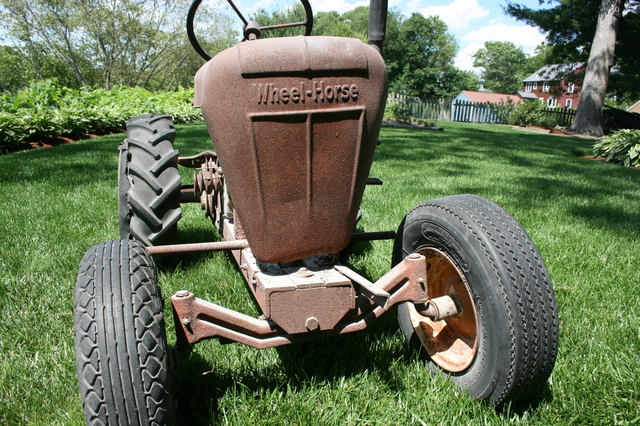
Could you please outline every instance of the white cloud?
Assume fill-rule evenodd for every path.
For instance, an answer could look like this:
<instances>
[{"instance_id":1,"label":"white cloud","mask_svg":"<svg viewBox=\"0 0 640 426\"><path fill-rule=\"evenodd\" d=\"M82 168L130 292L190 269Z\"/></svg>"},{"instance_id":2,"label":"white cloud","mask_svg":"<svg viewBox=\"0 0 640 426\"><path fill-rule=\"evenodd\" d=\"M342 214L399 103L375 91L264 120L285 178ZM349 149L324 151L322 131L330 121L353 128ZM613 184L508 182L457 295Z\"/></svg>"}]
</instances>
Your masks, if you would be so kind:
<instances>
[{"instance_id":1,"label":"white cloud","mask_svg":"<svg viewBox=\"0 0 640 426\"><path fill-rule=\"evenodd\" d=\"M510 41L523 50L527 54L533 53L536 47L545 40L545 36L541 33L538 28L526 25L493 24L467 33L461 37L463 48L458 54L455 59L455 64L459 69L479 71L473 67L473 60L472 55L479 49L483 47L486 41Z\"/></svg>"},{"instance_id":2,"label":"white cloud","mask_svg":"<svg viewBox=\"0 0 640 426\"><path fill-rule=\"evenodd\" d=\"M473 59L472 55L479 49L483 47L483 43L478 43L472 42L459 52L454 61L456 67L463 70L467 70L478 71L478 69L473 67Z\"/></svg>"},{"instance_id":3,"label":"white cloud","mask_svg":"<svg viewBox=\"0 0 640 426\"><path fill-rule=\"evenodd\" d=\"M469 22L473 20L485 17L491 12L479 5L477 0L454 0L447 5L441 6L431 6L421 9L420 13L425 16L437 15L446 23L450 31L458 31L469 27Z\"/></svg>"},{"instance_id":4,"label":"white cloud","mask_svg":"<svg viewBox=\"0 0 640 426\"><path fill-rule=\"evenodd\" d=\"M348 3L347 1L343 0L310 0L313 12L316 13L322 11L336 11L341 14L347 11L352 10L359 6L369 6L369 0L365 0Z\"/></svg>"},{"instance_id":5,"label":"white cloud","mask_svg":"<svg viewBox=\"0 0 640 426\"><path fill-rule=\"evenodd\" d=\"M545 40L545 36L540 32L538 28L527 25L518 25L494 24L470 32L461 37L461 41L482 45L487 41L509 41L513 43L518 47L522 48L525 53L532 53L538 45Z\"/></svg>"},{"instance_id":6,"label":"white cloud","mask_svg":"<svg viewBox=\"0 0 640 426\"><path fill-rule=\"evenodd\" d=\"M388 6L389 10L394 7L399 7L407 4L406 0L388 0Z\"/></svg>"}]
</instances>

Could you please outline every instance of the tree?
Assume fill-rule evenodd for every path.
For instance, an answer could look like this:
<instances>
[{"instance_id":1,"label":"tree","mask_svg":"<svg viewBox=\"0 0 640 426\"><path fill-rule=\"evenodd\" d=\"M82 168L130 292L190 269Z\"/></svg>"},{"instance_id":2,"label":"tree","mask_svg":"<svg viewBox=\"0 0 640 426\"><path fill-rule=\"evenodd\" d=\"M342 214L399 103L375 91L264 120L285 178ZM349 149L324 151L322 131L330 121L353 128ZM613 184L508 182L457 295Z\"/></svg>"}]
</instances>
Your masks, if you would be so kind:
<instances>
[{"instance_id":1,"label":"tree","mask_svg":"<svg viewBox=\"0 0 640 426\"><path fill-rule=\"evenodd\" d=\"M509 1L505 9L506 13L531 25L539 27L546 35L546 43L551 46L550 63L564 63L587 62L596 30L601 4L601 0L547 0L539 3L549 5L549 8L537 10ZM638 53L640 36L640 0L622 0L623 7L619 20L615 53L615 64L617 72L611 76L608 93L616 95L618 99L637 98L640 94L640 60Z\"/></svg>"},{"instance_id":2,"label":"tree","mask_svg":"<svg viewBox=\"0 0 640 426\"><path fill-rule=\"evenodd\" d=\"M25 86L29 80L29 73L27 59L18 51L8 46L0 46L0 92L5 91L15 91Z\"/></svg>"},{"instance_id":3,"label":"tree","mask_svg":"<svg viewBox=\"0 0 640 426\"><path fill-rule=\"evenodd\" d=\"M414 96L425 97L439 97L457 95L462 89L476 90L478 86L478 78L472 73L456 69L452 64L457 51L457 44L453 36L449 34L445 23L437 17L426 17L416 13L406 20L397 9L390 9L387 18L387 31L384 51L389 77L389 83L391 90ZM366 41L368 36L369 7L360 6L341 15L336 12L320 12L315 17L313 34L352 37ZM273 19L262 14L260 19Z\"/></svg>"},{"instance_id":4,"label":"tree","mask_svg":"<svg viewBox=\"0 0 640 426\"><path fill-rule=\"evenodd\" d=\"M2 22L10 35L14 45L31 63L34 69L38 69L38 54L43 51L49 52L74 75L77 85L93 85L109 88L117 84L129 86L160 87L190 83L197 68L197 54L189 48L184 28L184 19L189 0L0 0L4 10ZM215 22L228 35L226 20ZM188 80L184 73L188 69Z\"/></svg>"},{"instance_id":5,"label":"tree","mask_svg":"<svg viewBox=\"0 0 640 426\"><path fill-rule=\"evenodd\" d=\"M367 35L366 32L358 31L359 29L352 25L353 21L347 19L342 15L335 11L329 12L318 12L314 18L313 35L327 35L345 37L358 38L366 42Z\"/></svg>"},{"instance_id":6,"label":"tree","mask_svg":"<svg viewBox=\"0 0 640 426\"><path fill-rule=\"evenodd\" d=\"M546 65L550 65L554 64L552 46L546 43L542 43L535 48L533 55L527 57L527 70L530 70L532 73L540 69Z\"/></svg>"},{"instance_id":7,"label":"tree","mask_svg":"<svg viewBox=\"0 0 640 426\"><path fill-rule=\"evenodd\" d=\"M413 13L411 17L400 23L397 37L387 37L385 53L391 89L413 96L426 97L438 97L451 95L445 88L444 81L449 73L456 72L453 62L458 46L453 36L447 32L447 26L438 16L425 17L418 13Z\"/></svg>"},{"instance_id":8,"label":"tree","mask_svg":"<svg viewBox=\"0 0 640 426\"><path fill-rule=\"evenodd\" d=\"M454 96L458 94L463 90L470 90L477 91L479 88L479 79L472 71L460 70L461 69L447 67L445 72L442 77L442 87L446 96Z\"/></svg>"},{"instance_id":9,"label":"tree","mask_svg":"<svg viewBox=\"0 0 640 426\"><path fill-rule=\"evenodd\" d=\"M301 22L306 19L306 14L302 3L298 2L272 11L262 8L258 9L256 12L249 16L249 19L258 22L261 27L272 25L287 23ZM267 30L261 33L260 38L283 37L299 35L304 34L305 30L304 26Z\"/></svg>"},{"instance_id":10,"label":"tree","mask_svg":"<svg viewBox=\"0 0 640 426\"><path fill-rule=\"evenodd\" d=\"M599 136L603 134L601 125L602 113L610 70L613 64L617 30L621 12L623 0L602 0L598 21L588 61L578 109L571 130L580 133L586 133Z\"/></svg>"},{"instance_id":11,"label":"tree","mask_svg":"<svg viewBox=\"0 0 640 426\"><path fill-rule=\"evenodd\" d=\"M498 93L511 94L516 92L522 88L522 81L529 74L534 71L529 69L526 55L521 49L515 46L512 42L494 41L487 41L473 56L474 60L473 67L483 67L481 75L485 82L485 87L493 92Z\"/></svg>"}]
</instances>

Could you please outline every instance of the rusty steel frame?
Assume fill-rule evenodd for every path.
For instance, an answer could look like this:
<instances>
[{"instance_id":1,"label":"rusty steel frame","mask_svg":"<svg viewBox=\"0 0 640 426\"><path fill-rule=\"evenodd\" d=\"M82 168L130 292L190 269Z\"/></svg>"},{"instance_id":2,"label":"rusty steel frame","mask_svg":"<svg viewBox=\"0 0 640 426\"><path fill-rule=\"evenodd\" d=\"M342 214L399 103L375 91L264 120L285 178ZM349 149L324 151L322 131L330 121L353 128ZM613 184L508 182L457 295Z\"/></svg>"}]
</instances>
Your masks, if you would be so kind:
<instances>
[{"instance_id":1,"label":"rusty steel frame","mask_svg":"<svg viewBox=\"0 0 640 426\"><path fill-rule=\"evenodd\" d=\"M237 250L249 247L248 241L245 239L230 241L210 242L156 246L152 246L146 247L150 254L155 255L160 255L186 253L230 250ZM394 239L397 231L380 231L378 232L365 232L352 234L351 243L367 241L383 240L388 239Z\"/></svg>"},{"instance_id":2,"label":"rusty steel frame","mask_svg":"<svg viewBox=\"0 0 640 426\"><path fill-rule=\"evenodd\" d=\"M360 299L359 307L353 309L355 315L346 317L333 328L326 330L311 330L305 333L288 333L283 330L272 320L252 317L197 298L189 291L179 291L171 298L173 306L179 347L185 348L205 339L220 338L224 343L237 342L260 349L285 345L297 342L363 330L376 319L401 303L409 301L426 301L426 266L424 256L416 254L409 256L375 283L370 283L362 277L352 276L357 279L353 281L370 303L363 303ZM340 267L341 273L346 270Z\"/></svg>"},{"instance_id":3,"label":"rusty steel frame","mask_svg":"<svg viewBox=\"0 0 640 426\"><path fill-rule=\"evenodd\" d=\"M181 188L181 202L200 202L226 241L147 248L153 254L162 254L220 250L230 250L263 315L257 319L200 299L184 289L172 297L178 346L184 350L204 339L219 338L223 343L240 342L256 348L274 347L299 341L362 330L384 313L405 302L427 303L427 267L424 256L412 253L374 284L338 262L336 253L355 241L396 238L395 231L353 234L364 185L382 183L368 178L382 118L387 85L386 70L379 50L350 39L320 37L251 41L226 50L204 65L196 75L194 106L200 107L217 150L178 160L179 165L201 169L192 188ZM289 152L286 162L278 162L274 156L280 152ZM242 223L228 200L228 190L242 218ZM376 47L380 40L380 27L372 39ZM223 175L218 156L229 170Z\"/></svg>"},{"instance_id":4,"label":"rusty steel frame","mask_svg":"<svg viewBox=\"0 0 640 426\"><path fill-rule=\"evenodd\" d=\"M426 264L422 255L411 255L376 282L372 283L347 267L334 263L338 256L329 254L311 257L296 263L282 264L262 264L255 259L238 223L233 220L234 215L222 212L220 229L226 241L205 243L150 247L146 248L153 254L163 254L218 250L231 250L247 285L264 314L258 319L200 299L188 291L179 291L172 298L178 345L183 350L202 340L216 338L225 343L238 342L257 348L275 347L292 343L362 330L383 314L403 302L410 301L419 303L427 301L426 278ZM354 234L353 241L394 238L395 231Z\"/></svg>"},{"instance_id":5,"label":"rusty steel frame","mask_svg":"<svg viewBox=\"0 0 640 426\"><path fill-rule=\"evenodd\" d=\"M424 259L412 255L374 284L348 268L336 263L337 255L319 255L296 262L281 264L262 264L255 259L236 216L223 202L226 189L223 182L224 176L216 161L216 152L207 151L191 157L181 157L178 161L181 166L201 170L194 177L194 184L181 188L181 202L200 202L226 241L146 247L151 254L158 255L209 251L230 250L263 314L260 318L254 318L197 298L187 291L177 292L172 298L179 346L184 349L203 339L219 338L223 343L238 342L258 348L274 347L295 342L362 330L385 312L406 301L426 301L425 277L426 273ZM349 243L395 238L396 231L353 233ZM367 184L381 185L381 180L368 178ZM211 203L216 204L213 210L207 207Z\"/></svg>"}]
</instances>

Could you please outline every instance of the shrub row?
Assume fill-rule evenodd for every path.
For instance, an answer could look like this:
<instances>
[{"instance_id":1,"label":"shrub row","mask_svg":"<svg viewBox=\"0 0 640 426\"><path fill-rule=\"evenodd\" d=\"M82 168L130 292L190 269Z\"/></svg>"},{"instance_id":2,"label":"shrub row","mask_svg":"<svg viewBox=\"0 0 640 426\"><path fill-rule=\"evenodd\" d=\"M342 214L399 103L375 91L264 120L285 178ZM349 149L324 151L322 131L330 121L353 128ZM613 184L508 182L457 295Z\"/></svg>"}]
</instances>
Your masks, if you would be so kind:
<instances>
[{"instance_id":1,"label":"shrub row","mask_svg":"<svg viewBox=\"0 0 640 426\"><path fill-rule=\"evenodd\" d=\"M541 103L537 100L524 100L524 102L517 104L510 100L508 102L488 104L489 108L496 116L496 122L501 123L524 127L533 126L554 127L567 124L568 119L561 119L561 114L566 110L561 107L550 108Z\"/></svg>"},{"instance_id":2,"label":"shrub row","mask_svg":"<svg viewBox=\"0 0 640 426\"><path fill-rule=\"evenodd\" d=\"M63 87L54 80L45 80L32 83L26 88L14 94L0 94L0 152L14 149L23 140L45 140L65 136L74 138L86 134L104 134L124 130L125 122L131 117L146 113L169 114L173 116L176 123L185 123L202 121L201 111L192 107L193 89L185 89L175 92L160 92L154 93L142 88L131 88L115 87L111 90L95 89L90 88L74 89Z\"/></svg>"}]
</instances>

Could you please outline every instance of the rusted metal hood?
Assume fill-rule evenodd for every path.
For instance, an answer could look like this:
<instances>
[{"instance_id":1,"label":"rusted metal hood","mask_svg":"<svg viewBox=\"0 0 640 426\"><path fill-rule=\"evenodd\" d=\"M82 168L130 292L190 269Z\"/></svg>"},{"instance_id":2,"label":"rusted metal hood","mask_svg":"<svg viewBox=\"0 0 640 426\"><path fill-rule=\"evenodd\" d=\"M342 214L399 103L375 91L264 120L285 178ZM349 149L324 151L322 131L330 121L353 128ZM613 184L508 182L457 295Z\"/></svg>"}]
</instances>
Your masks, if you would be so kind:
<instances>
[{"instance_id":1,"label":"rusted metal hood","mask_svg":"<svg viewBox=\"0 0 640 426\"><path fill-rule=\"evenodd\" d=\"M255 258L264 263L286 262L318 254L336 252L345 247L349 242L375 150L386 99L387 77L383 59L375 49L359 40L334 37L291 37L243 42L220 53L196 73L194 105L200 107L224 172L230 194Z\"/></svg>"}]
</instances>

